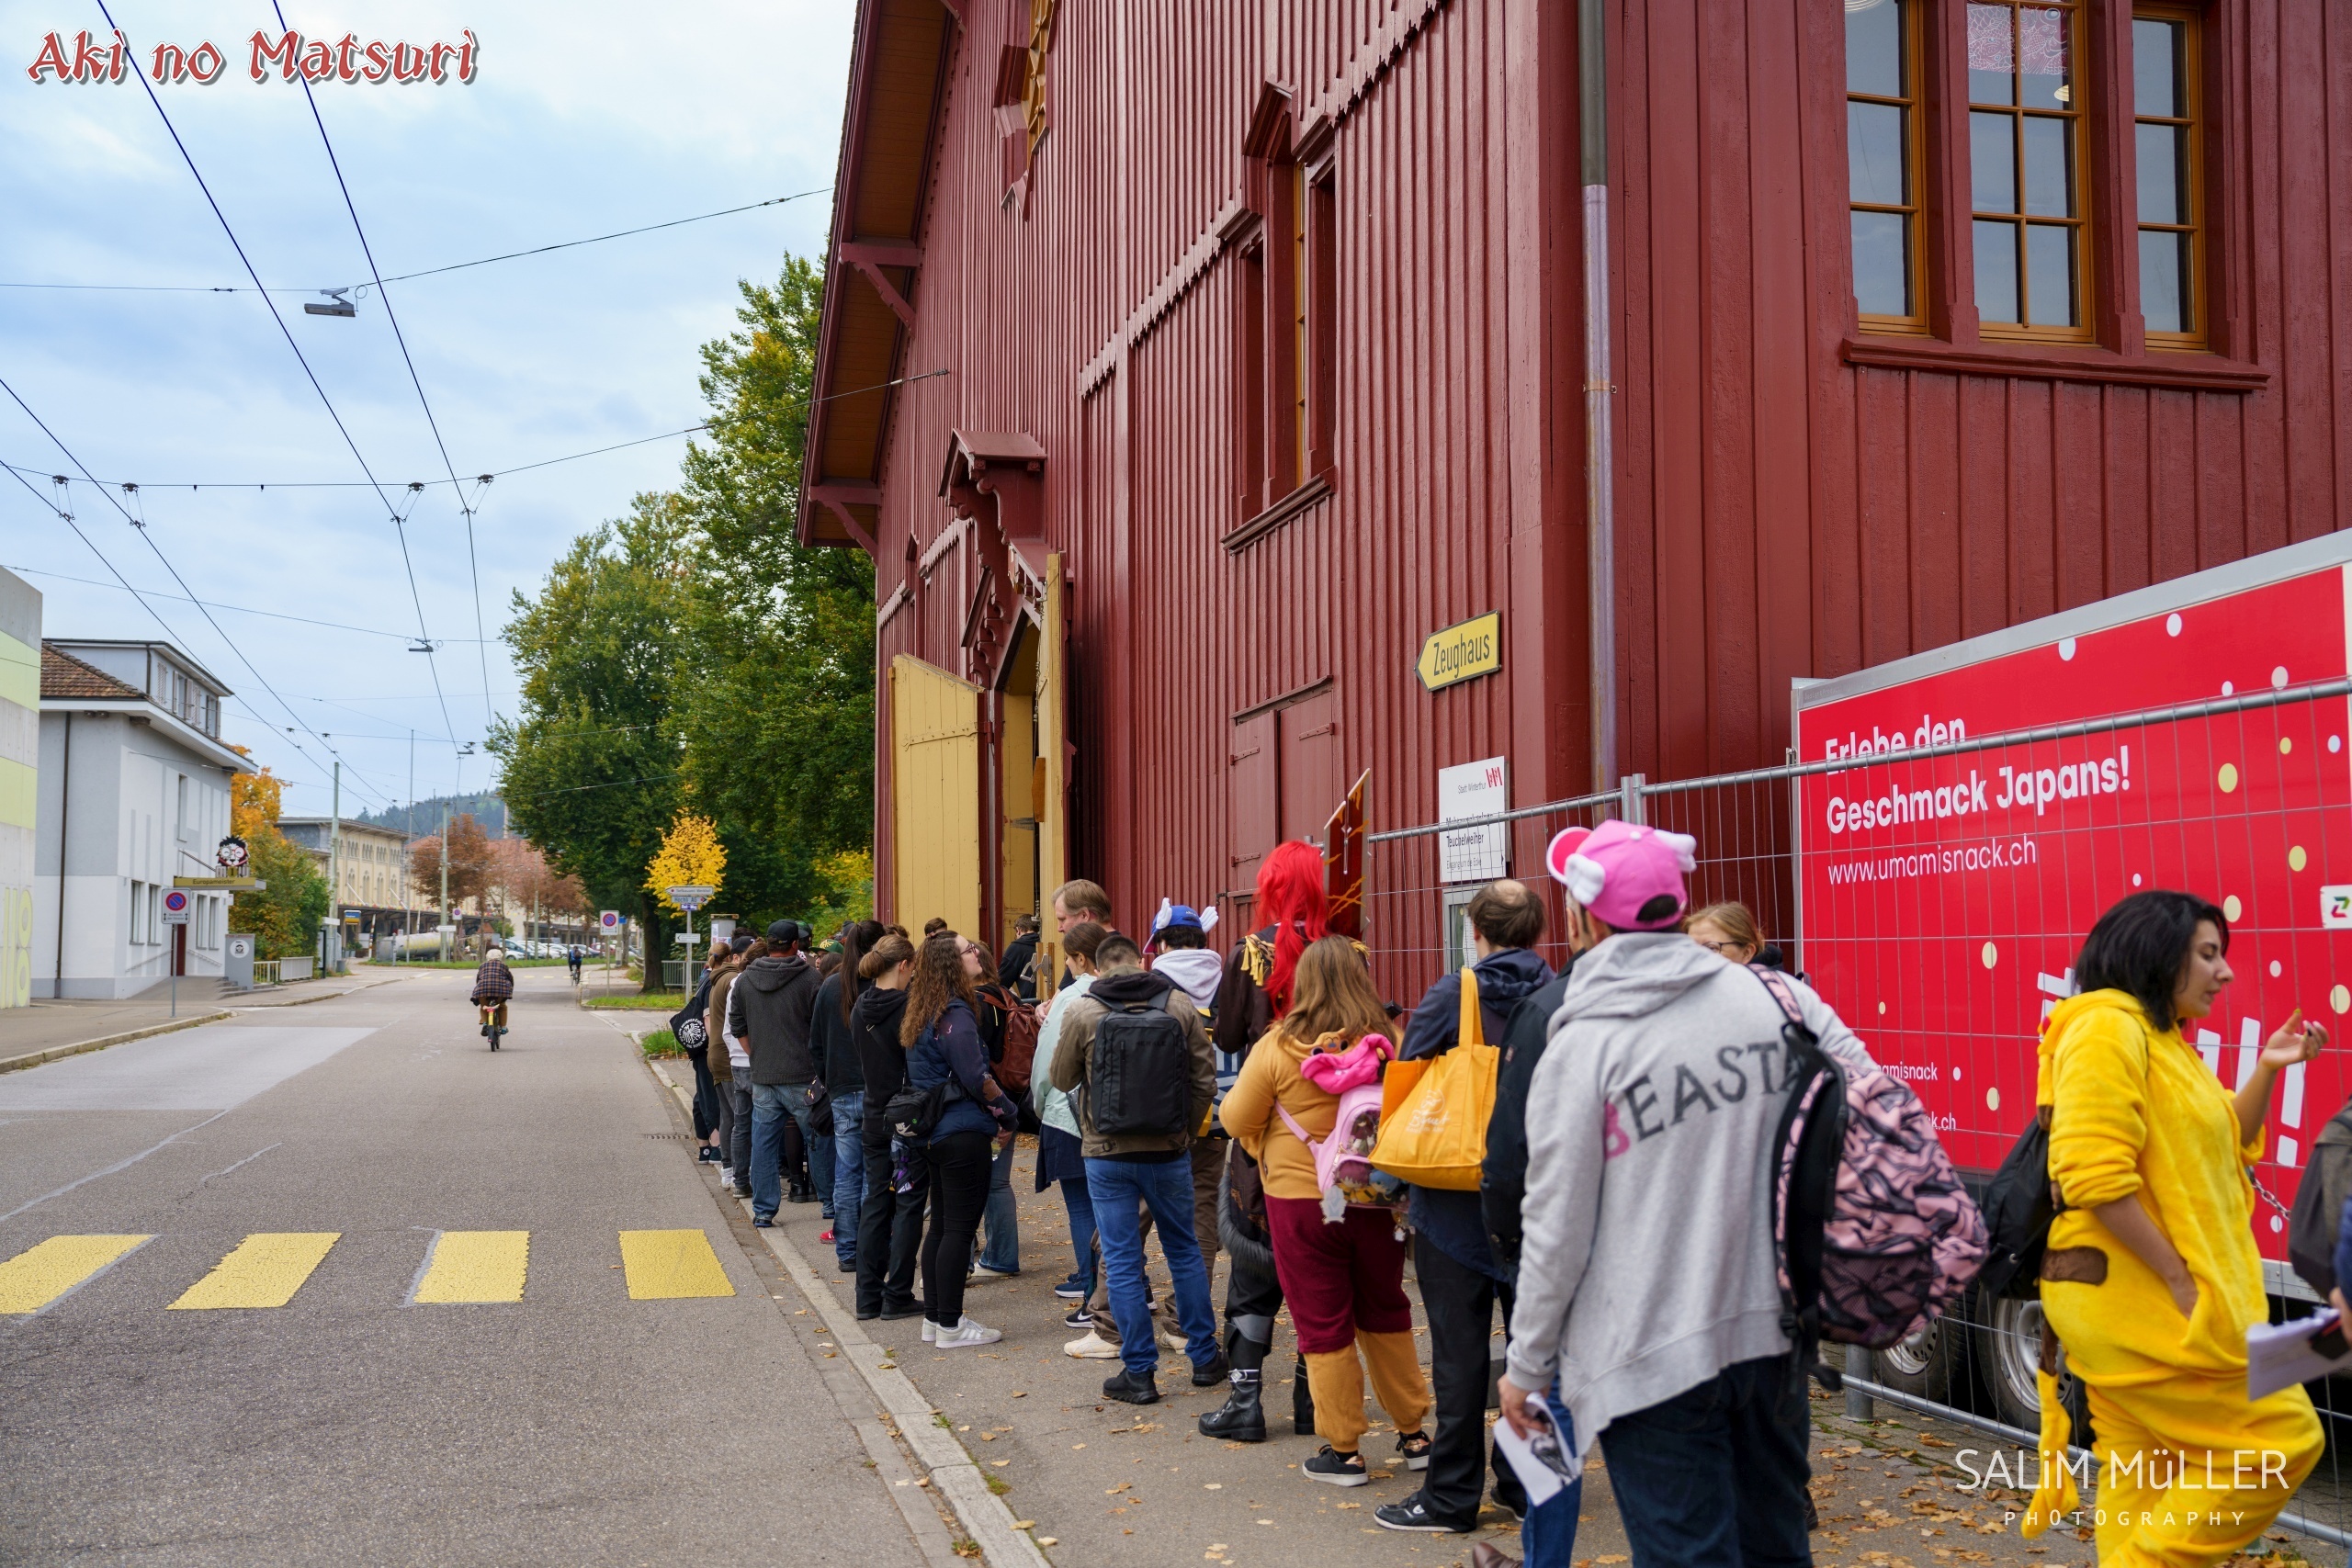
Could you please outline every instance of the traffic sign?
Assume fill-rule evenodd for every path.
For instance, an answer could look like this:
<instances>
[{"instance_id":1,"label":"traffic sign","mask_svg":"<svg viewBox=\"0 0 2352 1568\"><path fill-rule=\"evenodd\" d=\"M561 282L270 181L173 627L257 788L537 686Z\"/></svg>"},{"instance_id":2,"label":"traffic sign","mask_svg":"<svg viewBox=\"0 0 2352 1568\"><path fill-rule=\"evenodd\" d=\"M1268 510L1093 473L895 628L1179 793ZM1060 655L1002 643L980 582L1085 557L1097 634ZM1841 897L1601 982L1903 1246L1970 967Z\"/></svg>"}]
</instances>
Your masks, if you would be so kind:
<instances>
[{"instance_id":1,"label":"traffic sign","mask_svg":"<svg viewBox=\"0 0 2352 1568\"><path fill-rule=\"evenodd\" d=\"M673 905L690 914L695 911L716 893L715 886L688 885L665 887L664 894Z\"/></svg>"},{"instance_id":2,"label":"traffic sign","mask_svg":"<svg viewBox=\"0 0 2352 1568\"><path fill-rule=\"evenodd\" d=\"M162 919L164 924L184 925L189 922L190 897L185 890L175 887L164 891L162 902Z\"/></svg>"},{"instance_id":3,"label":"traffic sign","mask_svg":"<svg viewBox=\"0 0 2352 1568\"><path fill-rule=\"evenodd\" d=\"M600 912L599 920L600 930L605 932L617 932L621 927L622 918L618 911L607 909Z\"/></svg>"}]
</instances>

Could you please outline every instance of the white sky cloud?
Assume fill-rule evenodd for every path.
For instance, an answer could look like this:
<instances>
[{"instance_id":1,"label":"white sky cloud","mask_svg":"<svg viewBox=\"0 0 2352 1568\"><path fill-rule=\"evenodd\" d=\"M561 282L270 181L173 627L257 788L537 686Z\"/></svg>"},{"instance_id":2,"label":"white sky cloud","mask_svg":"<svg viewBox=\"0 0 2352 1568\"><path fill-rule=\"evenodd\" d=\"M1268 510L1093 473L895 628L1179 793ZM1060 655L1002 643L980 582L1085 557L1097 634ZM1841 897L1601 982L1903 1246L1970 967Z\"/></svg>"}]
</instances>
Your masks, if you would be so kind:
<instances>
[{"instance_id":1,"label":"white sky cloud","mask_svg":"<svg viewBox=\"0 0 2352 1568\"><path fill-rule=\"evenodd\" d=\"M484 49L471 85L320 85L317 100L379 266L388 276L826 186L833 175L853 12L842 0L709 0L654 7L616 0L337 6L289 0L295 29L425 42L471 27ZM394 527L368 490L169 490L170 481L359 479L359 468L266 309L251 296L0 290L0 372L100 479L137 480L152 536L203 598L408 636L417 628ZM783 253L822 249L829 196L680 229L392 286L392 301L458 472L469 476L680 428L700 420L698 345L731 329L738 278L774 276ZM37 85L25 75L48 30L106 29L96 5L0 3L0 280L244 285L243 269L139 85ZM447 727L424 660L389 637L215 612L240 649L346 758L346 811L407 795L412 727L419 795L487 782L482 760L458 768L449 743L482 736L485 681L472 643L475 610L462 523L445 484L429 489L405 530L442 682ZM220 83L158 87L158 95L265 282L305 288L365 280L368 269L299 86L246 79L246 42L269 7L108 0L141 62L156 41L219 43L231 63ZM516 475L490 487L476 521L483 620L493 638L515 588L530 590L575 535L675 478L682 441ZM442 476L442 465L379 301L363 299L356 321L306 317L283 295L277 304L374 474L390 487ZM64 579L111 580L106 568L13 480L0 479L0 559L41 590L51 635L148 637L157 626L127 593ZM287 716L193 608L157 600L184 646L237 691L227 730L288 781L288 809L323 810L323 775L289 747ZM76 483L72 511L107 558L139 587L175 592L163 568L104 498ZM0 399L0 459L69 472L38 428ZM514 674L492 646L488 705L512 712Z\"/></svg>"}]
</instances>

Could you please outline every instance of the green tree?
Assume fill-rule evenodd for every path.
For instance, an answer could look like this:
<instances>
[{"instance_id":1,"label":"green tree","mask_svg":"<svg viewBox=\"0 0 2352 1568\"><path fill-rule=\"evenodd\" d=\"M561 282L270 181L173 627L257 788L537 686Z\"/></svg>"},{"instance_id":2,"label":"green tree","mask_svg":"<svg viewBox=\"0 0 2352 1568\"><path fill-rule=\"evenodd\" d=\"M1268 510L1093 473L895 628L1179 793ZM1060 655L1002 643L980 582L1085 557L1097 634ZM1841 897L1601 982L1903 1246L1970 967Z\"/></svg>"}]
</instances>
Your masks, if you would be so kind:
<instances>
[{"instance_id":1,"label":"green tree","mask_svg":"<svg viewBox=\"0 0 2352 1568\"><path fill-rule=\"evenodd\" d=\"M536 601L514 594L514 616L503 630L522 677L520 715L493 728L489 745L503 762L502 790L515 829L541 848L558 871L577 877L601 907L634 909L655 958L665 955L671 923L643 880L681 799L681 758L673 705L686 605L690 527L677 496L652 493L635 498L628 514L581 537L556 565ZM645 987L659 988L661 970L650 963Z\"/></svg>"},{"instance_id":2,"label":"green tree","mask_svg":"<svg viewBox=\"0 0 2352 1568\"><path fill-rule=\"evenodd\" d=\"M308 954L315 950L318 930L329 908L332 889L309 852L287 840L274 826L266 824L247 835L250 874L267 885L261 891L238 894L232 908L232 928L254 933L259 958L268 960Z\"/></svg>"},{"instance_id":3,"label":"green tree","mask_svg":"<svg viewBox=\"0 0 2352 1568\"><path fill-rule=\"evenodd\" d=\"M764 919L851 903L860 891L843 871L842 852L868 850L872 825L875 649L873 565L862 550L801 547L795 536L823 291L823 273L805 258L787 256L775 285L742 282L738 332L704 345L701 388L711 415L711 439L689 446L679 500L694 525L696 565L687 600L686 640L697 678L678 700L677 730L685 745L684 783L695 807L714 818L729 854L729 901Z\"/></svg>"}]
</instances>

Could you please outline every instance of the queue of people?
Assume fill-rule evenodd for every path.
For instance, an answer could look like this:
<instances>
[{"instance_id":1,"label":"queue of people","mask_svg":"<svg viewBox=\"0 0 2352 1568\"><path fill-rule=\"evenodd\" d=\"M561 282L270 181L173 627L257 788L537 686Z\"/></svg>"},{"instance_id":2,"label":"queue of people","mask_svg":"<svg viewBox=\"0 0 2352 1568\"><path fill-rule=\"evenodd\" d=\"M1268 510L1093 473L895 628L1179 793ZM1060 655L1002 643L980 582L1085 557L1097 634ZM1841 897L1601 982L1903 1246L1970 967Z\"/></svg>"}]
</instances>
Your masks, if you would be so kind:
<instances>
[{"instance_id":1,"label":"queue of people","mask_svg":"<svg viewBox=\"0 0 2352 1568\"><path fill-rule=\"evenodd\" d=\"M1011 1182L1015 1132L1035 1130L1035 1191L1058 1191L1074 1267L1055 1283L1074 1359L1114 1361L1104 1398L1157 1403L1163 1348L1182 1352L1193 1386L1227 1389L1199 1430L1231 1442L1269 1441L1265 1382L1283 1311L1295 1332L1292 1428L1320 1444L1296 1469L1310 1483L1364 1485L1367 1382L1416 1489L1373 1513L1385 1529L1467 1534L1488 1503L1521 1519L1527 1563L1572 1562L1585 1453L1599 1443L1637 1568L1808 1562L1811 1315L1792 1297L1776 1176L1792 1091L1812 1073L1881 1081L1865 1046L1733 903L1690 908L1691 840L1613 821L1561 834L1546 862L1566 895L1547 962L1545 897L1516 880L1480 888L1464 909L1469 963L1436 979L1409 1011L1383 1001L1363 944L1330 931L1320 850L1290 842L1261 863L1250 930L1220 955L1208 945L1216 915L1164 900L1142 942L1116 930L1107 892L1081 880L1052 893L1053 940L1023 928L1001 965L983 944L934 920L923 932L854 921L810 957L811 933L789 919L714 953L702 1060L711 1159L764 1226L786 1201L820 1201L860 1319L923 1317L923 1340L945 1351L1004 1337L966 1311L970 1289L1024 1273ZM2277 1075L2317 1052L2326 1032L2290 1020L2233 1096L2181 1039L2230 978L2222 911L2188 894L2138 893L2107 913L2082 950L2082 990L2047 1020L2039 1100L2057 1211L2040 1270L2047 1318L2086 1386L2108 1480L2098 1535L2103 1562L2217 1564L2262 1532L2320 1457L2321 1429L2301 1390L2246 1398L2245 1329L2267 1318L2246 1177ZM1409 1084L1453 1071L1487 1074L1491 1111L1473 1133L1471 1176L1379 1170ZM2143 1480L2135 1454L2272 1450L2281 1456L2216 1506ZM1537 1506L1502 1427L1559 1472ZM2071 1506L2062 1466L2035 1500L2045 1523ZM1169 1283L1156 1298L1146 1262L1154 1238ZM1408 1263L1429 1337L1417 1348Z\"/></svg>"}]
</instances>

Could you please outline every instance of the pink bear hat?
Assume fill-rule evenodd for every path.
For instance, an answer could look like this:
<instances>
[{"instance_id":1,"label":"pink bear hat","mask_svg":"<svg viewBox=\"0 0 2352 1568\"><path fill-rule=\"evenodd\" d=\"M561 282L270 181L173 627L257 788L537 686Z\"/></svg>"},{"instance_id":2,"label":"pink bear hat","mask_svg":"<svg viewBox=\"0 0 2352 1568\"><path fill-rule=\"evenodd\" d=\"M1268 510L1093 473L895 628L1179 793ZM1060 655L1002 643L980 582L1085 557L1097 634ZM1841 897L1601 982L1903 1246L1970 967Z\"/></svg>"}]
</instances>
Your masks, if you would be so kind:
<instances>
[{"instance_id":1,"label":"pink bear hat","mask_svg":"<svg viewBox=\"0 0 2352 1568\"><path fill-rule=\"evenodd\" d=\"M1394 1044L1380 1034L1368 1034L1343 1051L1313 1053L1300 1066L1301 1076L1325 1092L1337 1096L1359 1087L1379 1081L1384 1064L1394 1056Z\"/></svg>"},{"instance_id":2,"label":"pink bear hat","mask_svg":"<svg viewBox=\"0 0 2352 1568\"><path fill-rule=\"evenodd\" d=\"M1659 931L1674 929L1683 916L1689 899L1684 876L1695 869L1696 840L1690 836L1611 819L1594 829L1572 827L1554 837L1546 852L1547 869L1575 900L1614 931ZM1673 898L1673 911L1662 918L1644 922L1638 912L1661 894Z\"/></svg>"}]
</instances>

